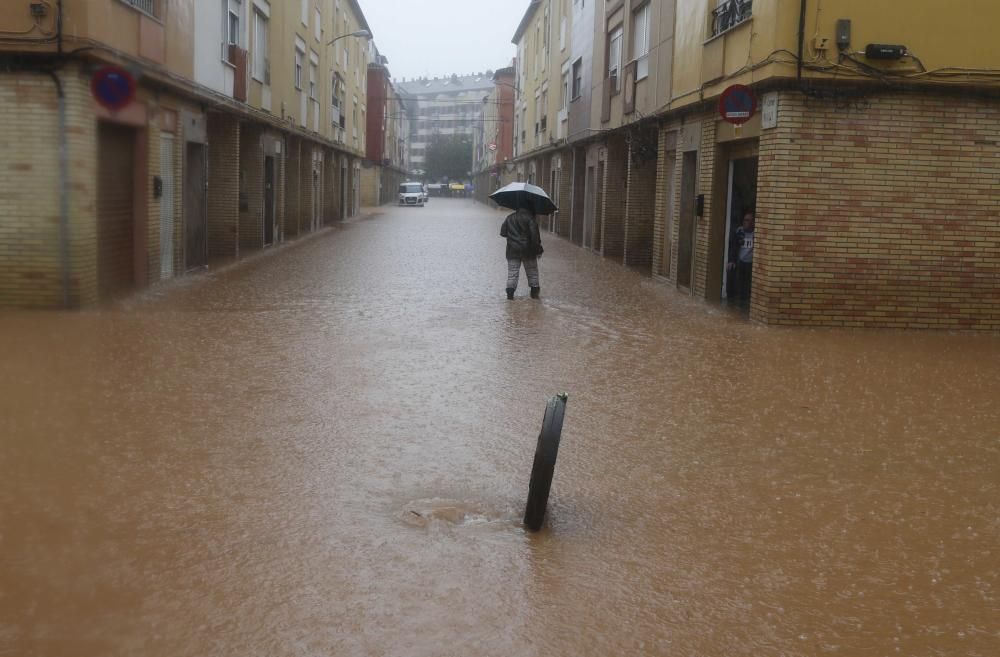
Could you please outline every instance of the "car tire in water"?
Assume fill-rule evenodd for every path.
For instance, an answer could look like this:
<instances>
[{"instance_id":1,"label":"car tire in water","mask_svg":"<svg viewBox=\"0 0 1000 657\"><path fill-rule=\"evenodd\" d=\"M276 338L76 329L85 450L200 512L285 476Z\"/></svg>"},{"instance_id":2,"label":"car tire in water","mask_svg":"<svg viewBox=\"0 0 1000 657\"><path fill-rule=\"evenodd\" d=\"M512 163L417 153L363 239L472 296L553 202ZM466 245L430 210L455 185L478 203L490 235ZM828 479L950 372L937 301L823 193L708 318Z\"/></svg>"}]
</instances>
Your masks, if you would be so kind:
<instances>
[{"instance_id":1,"label":"car tire in water","mask_svg":"<svg viewBox=\"0 0 1000 657\"><path fill-rule=\"evenodd\" d=\"M552 398L547 404L540 433L538 437L530 480L528 497L524 517L524 523L528 530L533 532L540 530L543 524L560 441L567 397L564 393Z\"/></svg>"}]
</instances>

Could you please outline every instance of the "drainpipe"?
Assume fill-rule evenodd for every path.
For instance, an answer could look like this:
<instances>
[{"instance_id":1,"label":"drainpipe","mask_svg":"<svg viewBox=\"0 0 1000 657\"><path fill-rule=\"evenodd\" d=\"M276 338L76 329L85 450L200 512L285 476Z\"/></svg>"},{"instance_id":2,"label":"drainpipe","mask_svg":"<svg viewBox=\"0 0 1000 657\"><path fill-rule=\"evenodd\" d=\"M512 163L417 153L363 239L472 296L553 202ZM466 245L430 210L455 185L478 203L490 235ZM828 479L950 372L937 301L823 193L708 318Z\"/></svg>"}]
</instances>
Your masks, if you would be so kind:
<instances>
[{"instance_id":1,"label":"drainpipe","mask_svg":"<svg viewBox=\"0 0 1000 657\"><path fill-rule=\"evenodd\" d=\"M57 51L60 57L63 53L63 0L57 0L57 15L56 19L57 23Z\"/></svg>"},{"instance_id":2,"label":"drainpipe","mask_svg":"<svg viewBox=\"0 0 1000 657\"><path fill-rule=\"evenodd\" d=\"M69 159L67 135L67 121L66 100L62 84L56 72L49 72L56 85L58 102L59 175L59 197L60 211L59 234L59 246L63 300L63 306L68 309L71 305L71 279L69 233Z\"/></svg>"},{"instance_id":3,"label":"drainpipe","mask_svg":"<svg viewBox=\"0 0 1000 657\"><path fill-rule=\"evenodd\" d=\"M67 113L65 93L57 72L50 73L57 90L59 158L59 200L60 206L59 245L63 301L63 306L68 309L71 305L71 282L69 212L69 158L67 132ZM60 58L63 54L63 1L57 0L57 47Z\"/></svg>"},{"instance_id":4,"label":"drainpipe","mask_svg":"<svg viewBox=\"0 0 1000 657\"><path fill-rule=\"evenodd\" d=\"M808 0L801 0L800 6L798 39L797 60L797 80L800 90L802 86L802 78L804 50L807 4Z\"/></svg>"}]
</instances>

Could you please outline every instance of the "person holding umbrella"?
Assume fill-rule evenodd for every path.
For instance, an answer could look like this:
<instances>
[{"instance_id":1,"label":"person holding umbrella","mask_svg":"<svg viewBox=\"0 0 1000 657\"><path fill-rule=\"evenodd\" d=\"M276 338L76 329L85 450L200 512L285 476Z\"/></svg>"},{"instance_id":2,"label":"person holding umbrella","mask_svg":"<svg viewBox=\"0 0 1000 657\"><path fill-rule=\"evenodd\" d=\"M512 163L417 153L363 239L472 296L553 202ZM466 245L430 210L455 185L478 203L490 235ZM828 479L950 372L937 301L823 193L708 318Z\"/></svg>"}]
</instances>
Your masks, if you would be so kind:
<instances>
[{"instance_id":1,"label":"person holding umbrella","mask_svg":"<svg viewBox=\"0 0 1000 657\"><path fill-rule=\"evenodd\" d=\"M544 251L541 244L539 226L536 218L536 214L549 214L557 209L548 196L541 188L525 183L512 183L493 193L490 197L500 205L516 211L507 216L500 229L500 236L507 239L506 256L508 264L508 274L506 291L508 299L513 299L518 282L521 267L523 266L530 286L530 297L537 299L540 295L540 283L537 259Z\"/></svg>"},{"instance_id":2,"label":"person holding umbrella","mask_svg":"<svg viewBox=\"0 0 1000 657\"><path fill-rule=\"evenodd\" d=\"M537 299L540 294L540 280L537 259L543 252L537 220L533 211L528 208L522 208L507 216L500 229L500 235L507 239L506 254L508 269L506 293L508 299L513 299L518 282L520 271L523 264L530 288L530 297Z\"/></svg>"}]
</instances>

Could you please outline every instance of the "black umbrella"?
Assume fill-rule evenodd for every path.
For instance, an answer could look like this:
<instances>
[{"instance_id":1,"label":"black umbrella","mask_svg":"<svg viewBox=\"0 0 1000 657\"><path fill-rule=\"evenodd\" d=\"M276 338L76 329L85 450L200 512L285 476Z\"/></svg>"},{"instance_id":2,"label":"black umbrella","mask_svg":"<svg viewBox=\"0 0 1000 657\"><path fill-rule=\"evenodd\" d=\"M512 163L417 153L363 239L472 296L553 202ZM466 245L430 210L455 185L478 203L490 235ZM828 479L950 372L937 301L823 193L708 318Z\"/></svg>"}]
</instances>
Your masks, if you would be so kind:
<instances>
[{"instance_id":1,"label":"black umbrella","mask_svg":"<svg viewBox=\"0 0 1000 657\"><path fill-rule=\"evenodd\" d=\"M537 215L550 215L559 209L542 188L528 183L520 182L513 182L494 192L489 197L503 207L516 210L522 208L531 210Z\"/></svg>"}]
</instances>

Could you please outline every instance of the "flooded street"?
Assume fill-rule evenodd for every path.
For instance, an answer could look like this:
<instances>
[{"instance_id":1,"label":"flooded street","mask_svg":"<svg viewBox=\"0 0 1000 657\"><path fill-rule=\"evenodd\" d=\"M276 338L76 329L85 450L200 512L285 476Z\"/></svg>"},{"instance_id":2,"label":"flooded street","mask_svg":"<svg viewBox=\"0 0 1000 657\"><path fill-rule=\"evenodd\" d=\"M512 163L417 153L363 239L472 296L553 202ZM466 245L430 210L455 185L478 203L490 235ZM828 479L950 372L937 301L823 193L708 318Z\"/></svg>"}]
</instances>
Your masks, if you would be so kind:
<instances>
[{"instance_id":1,"label":"flooded street","mask_svg":"<svg viewBox=\"0 0 1000 657\"><path fill-rule=\"evenodd\" d=\"M542 300L529 300L523 273L516 300L504 299L504 243L497 234L502 215L467 200L432 199L427 208L391 208L228 269L185 279L111 308L77 313L3 312L0 321L5 354L0 362L0 656L492 656L665 655L714 657L815 656L993 657L1000 650L1000 338L991 335L767 329L698 301L543 233ZM563 390L570 396L545 530L533 536L519 526L545 400Z\"/></svg>"}]
</instances>

